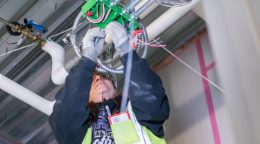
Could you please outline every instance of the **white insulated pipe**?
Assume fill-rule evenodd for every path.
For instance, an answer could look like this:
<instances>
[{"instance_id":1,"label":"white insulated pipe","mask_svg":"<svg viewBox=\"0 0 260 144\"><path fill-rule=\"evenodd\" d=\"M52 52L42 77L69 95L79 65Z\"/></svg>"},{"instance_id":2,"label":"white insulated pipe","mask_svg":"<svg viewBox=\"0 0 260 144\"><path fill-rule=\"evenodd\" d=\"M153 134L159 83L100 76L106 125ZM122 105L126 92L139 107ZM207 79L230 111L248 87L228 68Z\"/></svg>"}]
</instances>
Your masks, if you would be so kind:
<instances>
[{"instance_id":1,"label":"white insulated pipe","mask_svg":"<svg viewBox=\"0 0 260 144\"><path fill-rule=\"evenodd\" d=\"M0 89L1 89L17 98L22 101L30 105L40 111L48 115L50 115L52 112L55 101L50 101L45 99L38 95L26 88L12 80L8 78L1 74L0 75Z\"/></svg>"},{"instance_id":2,"label":"white insulated pipe","mask_svg":"<svg viewBox=\"0 0 260 144\"><path fill-rule=\"evenodd\" d=\"M57 43L52 41L47 41L47 43L41 48L45 51L50 54L52 61L52 69L51 78L54 84L59 85L60 85L64 84L65 80L68 75L68 72L65 70L64 65L65 58L64 57L65 53L63 47Z\"/></svg>"},{"instance_id":3,"label":"white insulated pipe","mask_svg":"<svg viewBox=\"0 0 260 144\"><path fill-rule=\"evenodd\" d=\"M200 0L192 0L191 2L186 5L177 7L173 7L168 10L164 13L158 18L154 21L146 28L147 30L149 40L153 39L165 30L175 22L183 16L197 4Z\"/></svg>"},{"instance_id":4,"label":"white insulated pipe","mask_svg":"<svg viewBox=\"0 0 260 144\"><path fill-rule=\"evenodd\" d=\"M55 101L50 101L45 99L26 88L1 74L0 75L0 89L1 89L6 92L24 102L28 104L42 112L48 115L52 114L54 103L55 105ZM51 41L47 41L47 43L41 48L45 51L51 55L52 63L52 71L51 78L54 83L58 85L60 85L64 83L66 78L68 74L64 67L64 57L65 53L63 47L58 44L55 42Z\"/></svg>"}]
</instances>

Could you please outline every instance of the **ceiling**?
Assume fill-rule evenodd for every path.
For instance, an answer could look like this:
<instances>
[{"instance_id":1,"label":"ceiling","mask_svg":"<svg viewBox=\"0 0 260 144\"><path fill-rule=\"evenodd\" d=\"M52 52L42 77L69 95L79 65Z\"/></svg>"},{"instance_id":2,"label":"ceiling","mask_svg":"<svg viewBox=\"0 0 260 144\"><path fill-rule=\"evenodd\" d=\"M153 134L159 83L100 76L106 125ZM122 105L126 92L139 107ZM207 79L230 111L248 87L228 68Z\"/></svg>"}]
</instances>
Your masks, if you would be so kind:
<instances>
[{"instance_id":1,"label":"ceiling","mask_svg":"<svg viewBox=\"0 0 260 144\"><path fill-rule=\"evenodd\" d=\"M19 41L21 37L10 36L7 32L5 24L0 23L0 73L13 80L41 96L49 100L53 100L56 93L63 86L57 86L53 84L50 77L51 73L51 60L49 55L42 50L40 46L35 45L19 50L19 48L31 44L31 42L26 40L21 42L21 44L8 44L10 43ZM51 39L63 45L66 52L65 60L67 61L74 55L75 55L71 47L70 42L66 44L62 41L70 31L57 36L53 35L68 29L71 28L77 14L79 13L81 5L86 1L82 0L21 0L0 0L0 17L1 17L9 21L17 21L22 23L24 18L32 19L48 28L48 32L43 36L46 38L53 36ZM7 144L23 143L30 144L53 144L57 143L52 133L48 123L48 116L17 99L1 90L0 91L0 144ZM188 12L188 13L163 32L158 37L168 45L170 50L175 50L183 44L190 38L194 36L200 31L205 28L204 22L192 12ZM152 66L160 62L163 58L167 56L167 53L160 49L154 49L150 48L147 59L151 66ZM154 9L154 10L140 20L147 26L168 9L167 7L159 6ZM18 50L13 53L7 53L14 51L12 50Z\"/></svg>"}]
</instances>

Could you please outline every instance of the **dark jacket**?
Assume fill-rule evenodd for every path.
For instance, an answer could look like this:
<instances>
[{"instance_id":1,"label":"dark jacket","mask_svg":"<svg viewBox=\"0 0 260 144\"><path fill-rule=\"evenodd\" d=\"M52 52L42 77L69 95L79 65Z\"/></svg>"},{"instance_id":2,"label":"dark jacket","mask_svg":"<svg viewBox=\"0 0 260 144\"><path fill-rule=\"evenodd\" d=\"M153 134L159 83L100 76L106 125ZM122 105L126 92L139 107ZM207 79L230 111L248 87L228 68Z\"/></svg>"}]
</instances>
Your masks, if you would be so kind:
<instances>
[{"instance_id":1,"label":"dark jacket","mask_svg":"<svg viewBox=\"0 0 260 144\"><path fill-rule=\"evenodd\" d=\"M87 58L82 58L79 62L70 72L66 79L64 87L60 90L56 96L56 102L54 106L53 112L49 118L49 122L55 136L58 142L62 144L81 144L86 134L87 130L89 126L87 122L90 113L87 105L92 79L92 73L95 69L96 65L97 64ZM137 54L133 51L133 59L130 85L129 92L130 99L132 104L133 110L140 124L146 127L152 131L156 136L160 137L164 136L163 126L164 121L168 118L170 109L169 108L168 100L165 94L162 84L161 80L149 67L145 59L139 58ZM126 67L127 57L126 53L121 59L124 66Z\"/></svg>"}]
</instances>

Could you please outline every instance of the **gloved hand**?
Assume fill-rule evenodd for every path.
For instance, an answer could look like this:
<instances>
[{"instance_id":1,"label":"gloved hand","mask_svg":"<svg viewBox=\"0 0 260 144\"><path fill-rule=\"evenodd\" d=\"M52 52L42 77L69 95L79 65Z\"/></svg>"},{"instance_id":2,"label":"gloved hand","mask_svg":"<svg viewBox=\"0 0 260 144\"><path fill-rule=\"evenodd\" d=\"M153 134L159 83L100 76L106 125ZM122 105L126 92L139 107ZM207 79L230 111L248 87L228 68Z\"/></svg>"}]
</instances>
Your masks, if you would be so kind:
<instances>
[{"instance_id":1,"label":"gloved hand","mask_svg":"<svg viewBox=\"0 0 260 144\"><path fill-rule=\"evenodd\" d=\"M122 56L131 51L132 49L132 47L128 37L127 33L125 29L122 25L115 21L110 23L106 26L105 31L106 35L111 37L117 51L119 51L120 55Z\"/></svg>"},{"instance_id":2,"label":"gloved hand","mask_svg":"<svg viewBox=\"0 0 260 144\"><path fill-rule=\"evenodd\" d=\"M95 62L97 58L102 52L102 51L104 44L104 40L105 34L100 28L96 27L96 28L89 29L88 31L82 40L83 47L82 48L82 54L83 56L88 58Z\"/></svg>"}]
</instances>

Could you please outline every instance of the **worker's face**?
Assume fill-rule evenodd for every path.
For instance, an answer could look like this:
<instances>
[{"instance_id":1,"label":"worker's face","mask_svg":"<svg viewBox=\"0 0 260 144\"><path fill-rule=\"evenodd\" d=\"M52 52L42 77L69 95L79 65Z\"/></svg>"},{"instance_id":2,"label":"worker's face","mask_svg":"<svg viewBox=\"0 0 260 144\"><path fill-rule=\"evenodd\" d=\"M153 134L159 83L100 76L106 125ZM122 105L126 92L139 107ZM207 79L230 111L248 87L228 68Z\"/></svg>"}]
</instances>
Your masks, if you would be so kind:
<instances>
[{"instance_id":1,"label":"worker's face","mask_svg":"<svg viewBox=\"0 0 260 144\"><path fill-rule=\"evenodd\" d=\"M98 102L103 102L104 100L108 100L114 98L116 95L116 89L115 89L111 80L107 79L106 78L99 75L95 75L93 76L93 80L92 82L90 91L89 102L100 103Z\"/></svg>"}]
</instances>

